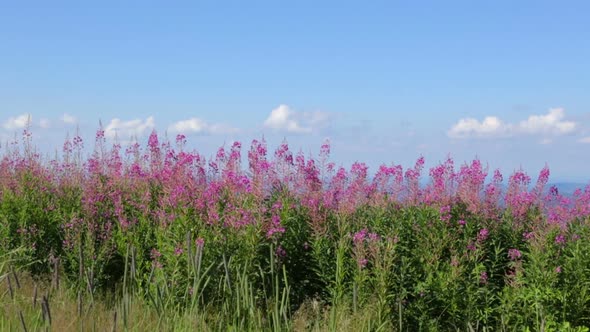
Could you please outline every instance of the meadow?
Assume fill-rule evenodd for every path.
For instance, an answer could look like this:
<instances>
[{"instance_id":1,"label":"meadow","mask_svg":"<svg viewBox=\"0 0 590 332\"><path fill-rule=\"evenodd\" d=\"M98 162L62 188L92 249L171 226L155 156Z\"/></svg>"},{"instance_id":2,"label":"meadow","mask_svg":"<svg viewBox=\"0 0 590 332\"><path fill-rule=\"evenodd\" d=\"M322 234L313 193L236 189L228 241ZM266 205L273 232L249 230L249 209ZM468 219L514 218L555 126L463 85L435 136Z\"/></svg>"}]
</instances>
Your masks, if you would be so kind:
<instances>
[{"instance_id":1,"label":"meadow","mask_svg":"<svg viewBox=\"0 0 590 332\"><path fill-rule=\"evenodd\" d=\"M25 129L21 139L1 147L0 174L0 331L39 330L117 331L121 330L208 331L590 331L590 185L567 197L548 185L550 170L544 167L534 179L519 169L507 175L487 168L480 159L457 165L450 158L425 171L423 157L407 168L396 164L384 164L371 174L367 165L356 161L348 170L329 161L330 145L326 142L315 157L292 152L286 142L270 152L264 140L253 140L247 149L238 142L221 148L211 159L187 148L186 136L178 135L173 142L164 140L153 131L145 146L108 144L102 129L97 131L91 154L86 154L83 140L77 135L67 141L53 159L40 155L31 142L31 133Z\"/></svg>"}]
</instances>

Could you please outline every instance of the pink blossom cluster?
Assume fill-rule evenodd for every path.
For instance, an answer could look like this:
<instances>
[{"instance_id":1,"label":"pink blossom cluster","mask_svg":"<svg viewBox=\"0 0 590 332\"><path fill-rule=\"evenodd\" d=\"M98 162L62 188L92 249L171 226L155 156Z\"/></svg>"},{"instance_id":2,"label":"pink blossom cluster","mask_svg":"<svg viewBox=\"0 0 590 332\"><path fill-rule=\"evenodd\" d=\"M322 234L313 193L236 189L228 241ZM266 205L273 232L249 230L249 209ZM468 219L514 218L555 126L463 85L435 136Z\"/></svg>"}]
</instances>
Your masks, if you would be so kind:
<instances>
[{"instance_id":1,"label":"pink blossom cluster","mask_svg":"<svg viewBox=\"0 0 590 332\"><path fill-rule=\"evenodd\" d=\"M577 190L572 197L562 196L556 188L546 189L550 173L548 166L542 169L535 185L531 188L531 177L519 169L510 175L507 185L503 185L504 175L497 169L488 180L488 168L476 159L457 168L450 157L428 171L430 179L425 186L420 178L426 161L421 156L412 167L406 169L396 164L380 165L372 175L368 165L362 162L354 162L351 167L337 166L329 160L331 149L328 140L321 145L318 158L291 151L285 141L270 155L264 139L252 141L246 155L242 159L242 145L239 141L220 148L209 159L196 151L187 151L187 137L179 133L174 144L162 140L154 130L150 135L144 148L137 142L129 143L124 150L119 143L108 145L103 128L96 132L93 153L87 158L83 157L84 142L79 134L65 141L61 155L49 160L42 157L31 145L31 132L23 133L22 148L17 141L5 147L0 162L0 192L9 191L17 195L32 189L57 197L72 189L80 194L82 212L64 226L66 234L81 227L88 229L99 239L108 239L116 228L125 231L143 220L149 220L161 227L168 227L184 216L191 216L191 222L220 226L239 231L248 225L256 225L268 239L277 239L288 230L280 213L288 207L273 207L268 212L266 205L272 194L282 191L287 192L305 209L314 233L326 232L325 223L331 212L346 217L364 206L435 206L440 212L440 220L449 223L453 206L464 205L469 213L480 213L492 220L499 218L506 208L517 222L536 209L542 212L546 223L564 227L571 221L590 216L590 186ZM481 229L476 240L482 243L487 237L487 229ZM76 237L67 235L65 246L71 246ZM459 225L465 226L464 217L459 216ZM50 204L44 208L50 210L56 207ZM369 236L360 232L355 237Z\"/></svg>"}]
</instances>

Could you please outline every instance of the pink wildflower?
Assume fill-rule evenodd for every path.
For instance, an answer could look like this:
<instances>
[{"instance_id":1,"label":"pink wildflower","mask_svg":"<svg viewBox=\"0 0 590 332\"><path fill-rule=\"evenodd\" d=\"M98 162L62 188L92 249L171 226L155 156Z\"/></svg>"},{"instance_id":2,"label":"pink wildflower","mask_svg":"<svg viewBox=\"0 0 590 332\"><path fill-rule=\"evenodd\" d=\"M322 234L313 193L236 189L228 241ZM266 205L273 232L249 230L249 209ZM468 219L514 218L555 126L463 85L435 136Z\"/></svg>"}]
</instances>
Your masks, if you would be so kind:
<instances>
[{"instance_id":1,"label":"pink wildflower","mask_svg":"<svg viewBox=\"0 0 590 332\"><path fill-rule=\"evenodd\" d=\"M513 249L509 249L508 253L508 257L512 260L514 261L522 257L522 253L517 249L511 248Z\"/></svg>"},{"instance_id":2,"label":"pink wildflower","mask_svg":"<svg viewBox=\"0 0 590 332\"><path fill-rule=\"evenodd\" d=\"M197 246L199 248L203 248L205 242L203 238L200 237L195 240L196 247Z\"/></svg>"},{"instance_id":3,"label":"pink wildflower","mask_svg":"<svg viewBox=\"0 0 590 332\"><path fill-rule=\"evenodd\" d=\"M369 261L365 258L362 258L357 261L358 267L361 269L365 268L368 262Z\"/></svg>"},{"instance_id":4,"label":"pink wildflower","mask_svg":"<svg viewBox=\"0 0 590 332\"><path fill-rule=\"evenodd\" d=\"M484 272L481 272L480 277L480 283L483 284L487 284L488 280L488 276L486 271L482 271Z\"/></svg>"},{"instance_id":5,"label":"pink wildflower","mask_svg":"<svg viewBox=\"0 0 590 332\"><path fill-rule=\"evenodd\" d=\"M477 238L478 242L483 242L488 238L489 234L489 230L486 228L484 228L479 231L478 236Z\"/></svg>"},{"instance_id":6,"label":"pink wildflower","mask_svg":"<svg viewBox=\"0 0 590 332\"><path fill-rule=\"evenodd\" d=\"M353 237L353 242L357 245L361 244L365 239L367 235L367 229L362 229L354 234Z\"/></svg>"},{"instance_id":7,"label":"pink wildflower","mask_svg":"<svg viewBox=\"0 0 590 332\"><path fill-rule=\"evenodd\" d=\"M560 234L555 237L555 243L559 245L564 245L566 243L566 239L564 235Z\"/></svg>"}]
</instances>

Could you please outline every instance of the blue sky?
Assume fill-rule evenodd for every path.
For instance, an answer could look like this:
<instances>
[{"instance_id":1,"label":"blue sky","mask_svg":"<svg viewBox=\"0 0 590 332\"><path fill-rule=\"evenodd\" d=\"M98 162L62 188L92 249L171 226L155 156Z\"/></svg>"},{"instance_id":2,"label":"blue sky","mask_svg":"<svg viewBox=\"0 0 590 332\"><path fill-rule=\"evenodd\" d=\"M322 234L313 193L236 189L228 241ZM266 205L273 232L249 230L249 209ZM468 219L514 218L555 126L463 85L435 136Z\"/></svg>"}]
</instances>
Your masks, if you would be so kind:
<instances>
[{"instance_id":1,"label":"blue sky","mask_svg":"<svg viewBox=\"0 0 590 332\"><path fill-rule=\"evenodd\" d=\"M264 135L272 146L285 138L295 150L316 153L325 137L331 139L333 158L344 166L361 159L373 166L393 162L409 166L422 154L432 165L450 153L459 163L476 157L508 173L521 166L535 175L547 162L555 180L589 181L590 147L590 30L590 2L525 1L400 3L395 1L366 3L285 1L259 2L199 2L104 1L91 4L80 2L1 2L0 6L0 138L4 142L22 129L23 118L31 114L33 132L41 148L50 151L60 146L67 132L73 133L77 125L90 141L99 120L123 141L135 134L142 141L153 128L171 135L181 129L189 138L189 144L206 153L231 140L249 141Z\"/></svg>"}]
</instances>

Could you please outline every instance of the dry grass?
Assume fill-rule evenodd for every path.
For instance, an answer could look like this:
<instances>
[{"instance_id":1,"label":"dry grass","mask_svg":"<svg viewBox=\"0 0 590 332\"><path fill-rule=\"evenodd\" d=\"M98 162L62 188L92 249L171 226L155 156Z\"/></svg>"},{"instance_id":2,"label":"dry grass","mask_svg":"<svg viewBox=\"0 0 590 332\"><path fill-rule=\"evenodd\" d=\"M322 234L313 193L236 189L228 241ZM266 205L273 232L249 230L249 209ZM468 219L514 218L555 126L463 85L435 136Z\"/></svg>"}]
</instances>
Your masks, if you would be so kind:
<instances>
[{"instance_id":1,"label":"dry grass","mask_svg":"<svg viewBox=\"0 0 590 332\"><path fill-rule=\"evenodd\" d=\"M8 272L0 280L0 331L24 331L23 321L28 331L163 331L239 331L236 327L215 325L215 313L206 314L186 312L182 314L167 313L166 317L159 317L154 309L136 297L120 300L115 303L107 298L96 298L93 304L88 296L79 299L75 292L65 287L55 288L51 282L34 280L27 275ZM375 315L372 305L354 314L347 309L340 310L331 308L315 300L305 302L293 316L291 322L291 330L296 332L311 331L315 332L332 331L372 331L377 330L371 324ZM43 312L43 296L46 296L51 318ZM15 275L18 277L19 285L16 284Z\"/></svg>"},{"instance_id":2,"label":"dry grass","mask_svg":"<svg viewBox=\"0 0 590 332\"><path fill-rule=\"evenodd\" d=\"M87 297L78 298L72 291L63 287L55 290L49 282L36 281L29 277L22 275L18 276L20 287L16 286L15 275L11 273L4 277L0 284L0 331L24 331L23 321L28 331L114 331L123 330L123 303L109 304L108 300L104 299L93 302ZM129 299L128 304L129 311L127 315L127 330L134 331L152 331L160 322L155 312L143 303ZM44 310L46 305L49 309L49 314ZM48 298L45 306L43 297Z\"/></svg>"}]
</instances>

